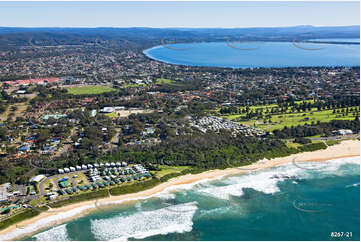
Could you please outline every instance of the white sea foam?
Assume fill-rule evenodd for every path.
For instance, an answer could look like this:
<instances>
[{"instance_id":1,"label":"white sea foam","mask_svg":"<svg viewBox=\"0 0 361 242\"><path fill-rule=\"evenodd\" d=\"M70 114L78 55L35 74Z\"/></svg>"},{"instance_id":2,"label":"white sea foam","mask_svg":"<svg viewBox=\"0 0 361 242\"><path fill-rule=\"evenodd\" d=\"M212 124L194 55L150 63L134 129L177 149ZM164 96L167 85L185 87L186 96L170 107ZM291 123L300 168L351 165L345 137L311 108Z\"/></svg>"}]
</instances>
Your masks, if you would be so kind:
<instances>
[{"instance_id":1,"label":"white sea foam","mask_svg":"<svg viewBox=\"0 0 361 242\"><path fill-rule=\"evenodd\" d=\"M360 157L351 157L347 158L337 159L326 161L325 163L328 165L323 168L326 171L331 171L338 170L342 165L351 164L355 164L360 165Z\"/></svg>"},{"instance_id":2,"label":"white sea foam","mask_svg":"<svg viewBox=\"0 0 361 242\"><path fill-rule=\"evenodd\" d=\"M336 159L321 163L311 162L300 162L300 165L288 164L266 170L259 170L250 172L247 174L229 177L221 181L227 185L223 186L216 186L209 184L204 187L200 187L197 191L222 199L228 200L232 196L243 196L243 188L250 188L268 194L273 194L280 191L278 183L288 178L286 177L295 177L303 179L311 179L315 177L319 177L333 175L337 175L341 176L355 173L359 173L359 169L340 169L343 165L350 164L360 164L360 157L352 157L348 158ZM303 169L300 167L307 167L308 169ZM310 170L310 167L315 168Z\"/></svg>"},{"instance_id":3,"label":"white sea foam","mask_svg":"<svg viewBox=\"0 0 361 242\"><path fill-rule=\"evenodd\" d=\"M94 204L90 205L76 208L70 210L56 215L51 215L49 212L49 216L26 226L23 228L17 228L14 230L6 234L2 235L0 235L0 241L9 240L10 240L16 237L23 236L24 234L28 234L50 225L54 224L59 221L70 218L79 214L80 214L86 210L91 208L95 208Z\"/></svg>"},{"instance_id":4,"label":"white sea foam","mask_svg":"<svg viewBox=\"0 0 361 242\"><path fill-rule=\"evenodd\" d=\"M200 189L199 192L210 194L212 196L222 199L228 199L232 196L243 196L243 188L251 188L258 191L269 194L272 194L280 191L277 183L286 179L283 175L292 176L297 175L297 168L293 167L285 167L281 166L283 167L279 167L266 170L254 171L242 175L229 177L222 182L228 185L222 186L216 186L210 185L209 187ZM274 177L280 175L280 177Z\"/></svg>"},{"instance_id":5,"label":"white sea foam","mask_svg":"<svg viewBox=\"0 0 361 242\"><path fill-rule=\"evenodd\" d=\"M332 160L320 163L314 162L297 162L298 167L291 163L266 170L262 170L252 171L247 174L229 177L221 181L228 185L224 186L216 186L209 184L210 179L206 179L189 184L174 186L170 187L159 193L149 196L126 199L115 201L103 202L97 205L115 204L119 204L125 201L136 200L144 200L153 197L159 197L163 199L175 198L173 192L181 190L188 190L193 188L196 191L203 192L215 197L228 200L231 195L236 196L243 196L243 188L252 188L258 191L270 194L280 192L277 183L284 180L284 178L272 178L272 176L282 174L290 176L295 175L306 179L317 176L330 175L343 175L359 173L359 169L340 169L340 167L346 164L356 164L360 165L360 157L351 157L349 158L345 158ZM27 234L48 226L58 221L72 217L77 215L88 209L96 207L92 204L87 206L79 207L57 215L51 215L38 221L23 228L18 228L6 234L0 236L0 241L7 240ZM308 167L312 165L317 168L316 170L302 169L302 167ZM175 214L180 215L180 213L176 213Z\"/></svg>"},{"instance_id":6,"label":"white sea foam","mask_svg":"<svg viewBox=\"0 0 361 242\"><path fill-rule=\"evenodd\" d=\"M189 190L193 188L195 186L201 184L206 183L210 181L210 179L204 179L188 184L184 184L171 186L167 188L160 192L147 196L131 198L126 198L126 199L110 201L98 202L98 206L105 205L120 204L125 202L128 201L132 201L143 200L156 197L165 200L172 199L176 198L174 192L182 190Z\"/></svg>"},{"instance_id":7,"label":"white sea foam","mask_svg":"<svg viewBox=\"0 0 361 242\"><path fill-rule=\"evenodd\" d=\"M176 195L175 194L168 191L164 191L166 192L162 192L158 194L157 194L156 198L157 197L163 200L175 199Z\"/></svg>"},{"instance_id":8,"label":"white sea foam","mask_svg":"<svg viewBox=\"0 0 361 242\"><path fill-rule=\"evenodd\" d=\"M340 170L340 167L347 164L355 164L360 165L360 158L361 157L357 156L356 157L352 157L337 159L329 160L325 162L295 162L295 164L293 164L299 168L305 168L305 170L318 171L325 173L332 173L332 172ZM344 173L334 173L336 174L340 174L342 175Z\"/></svg>"},{"instance_id":9,"label":"white sea foam","mask_svg":"<svg viewBox=\"0 0 361 242\"><path fill-rule=\"evenodd\" d=\"M96 219L91 221L91 230L97 240L126 240L129 238L135 238L140 239L155 235L175 233L191 232L193 223L192 220L193 216L197 209L197 204L193 202L184 204L176 205L152 211L143 211L127 216L123 216L121 215L116 217L105 219ZM184 210L181 214L177 210Z\"/></svg>"},{"instance_id":10,"label":"white sea foam","mask_svg":"<svg viewBox=\"0 0 361 242\"><path fill-rule=\"evenodd\" d=\"M139 211L141 211L142 207L142 203L140 201L135 204L135 208Z\"/></svg>"},{"instance_id":11,"label":"white sea foam","mask_svg":"<svg viewBox=\"0 0 361 242\"><path fill-rule=\"evenodd\" d=\"M355 184L346 185L345 188L356 187L360 186L360 183L353 183Z\"/></svg>"},{"instance_id":12,"label":"white sea foam","mask_svg":"<svg viewBox=\"0 0 361 242\"><path fill-rule=\"evenodd\" d=\"M175 185L167 188L161 192L156 194L155 197L158 197L164 200L173 199L176 197L174 193L175 192L180 191L189 190L195 187L196 186L203 184L205 184L211 181L210 179L204 179L188 184Z\"/></svg>"},{"instance_id":13,"label":"white sea foam","mask_svg":"<svg viewBox=\"0 0 361 242\"><path fill-rule=\"evenodd\" d=\"M243 188L252 188L259 191L266 193L274 193L279 191L279 190L276 184L278 180L272 180L268 177L261 173L257 176L253 175L254 177L252 178L248 175L239 178L237 182L236 179L231 179L235 181L232 185L220 186L211 186L207 188L201 189L199 191L221 199L229 199L231 195L234 196L238 196L238 197L243 195Z\"/></svg>"},{"instance_id":14,"label":"white sea foam","mask_svg":"<svg viewBox=\"0 0 361 242\"><path fill-rule=\"evenodd\" d=\"M34 236L35 239L39 241L65 241L70 240L67 233L66 224L62 224L64 225L57 226L46 231L40 233Z\"/></svg>"}]
</instances>

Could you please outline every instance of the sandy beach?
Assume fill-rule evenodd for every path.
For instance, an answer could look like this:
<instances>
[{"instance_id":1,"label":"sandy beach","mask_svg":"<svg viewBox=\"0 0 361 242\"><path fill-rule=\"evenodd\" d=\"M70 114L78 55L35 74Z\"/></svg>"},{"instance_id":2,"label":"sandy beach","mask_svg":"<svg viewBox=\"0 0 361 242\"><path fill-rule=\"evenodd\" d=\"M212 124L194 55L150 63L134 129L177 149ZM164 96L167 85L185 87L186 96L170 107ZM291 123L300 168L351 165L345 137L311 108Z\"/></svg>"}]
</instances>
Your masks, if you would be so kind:
<instances>
[{"instance_id":1,"label":"sandy beach","mask_svg":"<svg viewBox=\"0 0 361 242\"><path fill-rule=\"evenodd\" d=\"M102 199L97 200L96 205L94 200L72 204L67 206L55 209L51 209L47 212L30 219L24 221L0 231L0 240L13 240L33 233L41 229L52 226L56 223L65 222L85 214L95 209L97 205L106 205L123 203L130 200L144 199L153 196L162 192L172 190L178 186L196 183L200 181L214 179L226 176L244 173L257 169L265 169L289 163L300 164L303 162L318 162L356 156L360 156L360 141L356 140L343 141L339 144L331 146L324 150L320 150L312 152L304 152L285 157L268 160L264 159L251 165L238 168L230 168L223 170L212 170L197 174L190 174L174 178L153 188L141 192L117 196L112 196Z\"/></svg>"}]
</instances>

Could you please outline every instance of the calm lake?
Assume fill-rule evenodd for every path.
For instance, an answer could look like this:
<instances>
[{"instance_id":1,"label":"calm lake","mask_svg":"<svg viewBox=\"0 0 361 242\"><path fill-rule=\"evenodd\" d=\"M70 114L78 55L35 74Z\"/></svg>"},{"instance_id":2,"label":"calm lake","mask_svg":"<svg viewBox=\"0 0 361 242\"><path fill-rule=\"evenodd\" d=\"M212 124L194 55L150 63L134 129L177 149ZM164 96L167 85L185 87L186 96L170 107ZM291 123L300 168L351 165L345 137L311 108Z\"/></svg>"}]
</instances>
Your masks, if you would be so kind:
<instances>
[{"instance_id":1,"label":"calm lake","mask_svg":"<svg viewBox=\"0 0 361 242\"><path fill-rule=\"evenodd\" d=\"M208 43L170 44L161 45L143 51L149 58L168 63L180 65L197 66L229 67L234 68L281 67L302 67L325 66L360 66L360 45L354 44L333 44L289 42L212 42Z\"/></svg>"}]
</instances>

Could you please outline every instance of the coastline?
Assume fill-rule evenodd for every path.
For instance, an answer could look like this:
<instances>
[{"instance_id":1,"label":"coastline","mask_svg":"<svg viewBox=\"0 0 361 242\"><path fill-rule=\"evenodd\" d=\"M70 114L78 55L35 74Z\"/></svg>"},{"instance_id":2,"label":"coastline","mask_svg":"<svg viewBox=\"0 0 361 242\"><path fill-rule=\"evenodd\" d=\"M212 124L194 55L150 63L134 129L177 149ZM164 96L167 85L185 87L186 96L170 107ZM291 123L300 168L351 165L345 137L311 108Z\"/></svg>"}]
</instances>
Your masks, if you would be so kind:
<instances>
[{"instance_id":1,"label":"coastline","mask_svg":"<svg viewBox=\"0 0 361 242\"><path fill-rule=\"evenodd\" d=\"M353 64L347 63L349 64L337 65L333 63L315 64L304 63L300 64L296 64L290 65L289 63L285 64L284 63L280 64L250 64L252 65L238 64L234 65L234 64L209 63L191 62L184 59L180 60L175 60L174 58L170 58L160 57L151 52L157 49L166 48L164 44L159 44L141 51L149 59L167 64L180 66L197 67L217 68L230 69L236 69L263 68L269 69L272 68L285 68L289 67L294 68L301 67L299 68L316 67L322 66L327 67L335 67L342 66L351 68L354 67L359 67L360 63L361 62L357 61ZM204 44L219 44L221 43L227 45L227 42L223 41L213 41L209 42L202 42L180 43L175 43L171 45L181 45ZM330 43L316 42L310 42L311 44L328 45L358 45L356 44L351 44L345 43L341 44L328 42ZM263 43L288 43L294 46L294 41L266 41ZM299 46L294 48L300 48Z\"/></svg>"},{"instance_id":2,"label":"coastline","mask_svg":"<svg viewBox=\"0 0 361 242\"><path fill-rule=\"evenodd\" d=\"M171 191L185 185L193 185L197 183L222 177L245 173L257 169L266 169L294 162L300 163L303 162L321 162L329 160L338 159L349 157L360 156L360 140L346 140L338 144L331 146L324 150L319 150L311 152L306 152L295 154L285 157L276 158L269 160L265 159L249 165L238 168L229 168L222 170L211 170L198 174L190 174L170 179L169 181L160 184L150 189L139 192L117 196L112 196L96 200L91 200L72 204L62 207L54 209L49 209L46 213L44 212L35 217L22 221L17 224L12 225L0 232L0 240L12 240L32 234L44 228L51 227L57 223L65 222L82 216L96 209L95 201L102 206L124 203L128 201L144 199L155 196L163 192Z\"/></svg>"}]
</instances>

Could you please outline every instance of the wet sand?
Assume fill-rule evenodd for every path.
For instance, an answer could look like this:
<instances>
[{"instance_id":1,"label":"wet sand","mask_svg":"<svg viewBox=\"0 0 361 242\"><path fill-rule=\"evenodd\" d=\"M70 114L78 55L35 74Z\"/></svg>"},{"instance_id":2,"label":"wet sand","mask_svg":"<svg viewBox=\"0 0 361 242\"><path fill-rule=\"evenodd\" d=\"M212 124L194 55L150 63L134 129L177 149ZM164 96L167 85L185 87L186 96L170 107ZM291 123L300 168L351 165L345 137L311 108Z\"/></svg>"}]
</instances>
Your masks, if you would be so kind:
<instances>
[{"instance_id":1,"label":"wet sand","mask_svg":"<svg viewBox=\"0 0 361 242\"><path fill-rule=\"evenodd\" d=\"M360 141L356 140L347 140L335 145L331 146L324 150L320 150L312 152L305 152L292 155L285 157L277 158L269 160L265 159L249 165L238 168L229 168L222 170L212 170L197 174L190 174L174 178L164 183L158 185L153 188L143 191L135 193L117 196L112 196L98 200L94 200L76 203L59 208L49 210L37 216L8 227L0 232L0 240L11 240L29 235L41 229L52 226L56 224L74 219L92 211L99 206L123 203L128 201L148 198L165 191L172 190L178 186L196 183L205 180L211 180L226 176L245 173L254 170L265 169L293 162L296 165L301 167L303 162L318 162L349 157L360 156Z\"/></svg>"}]
</instances>

